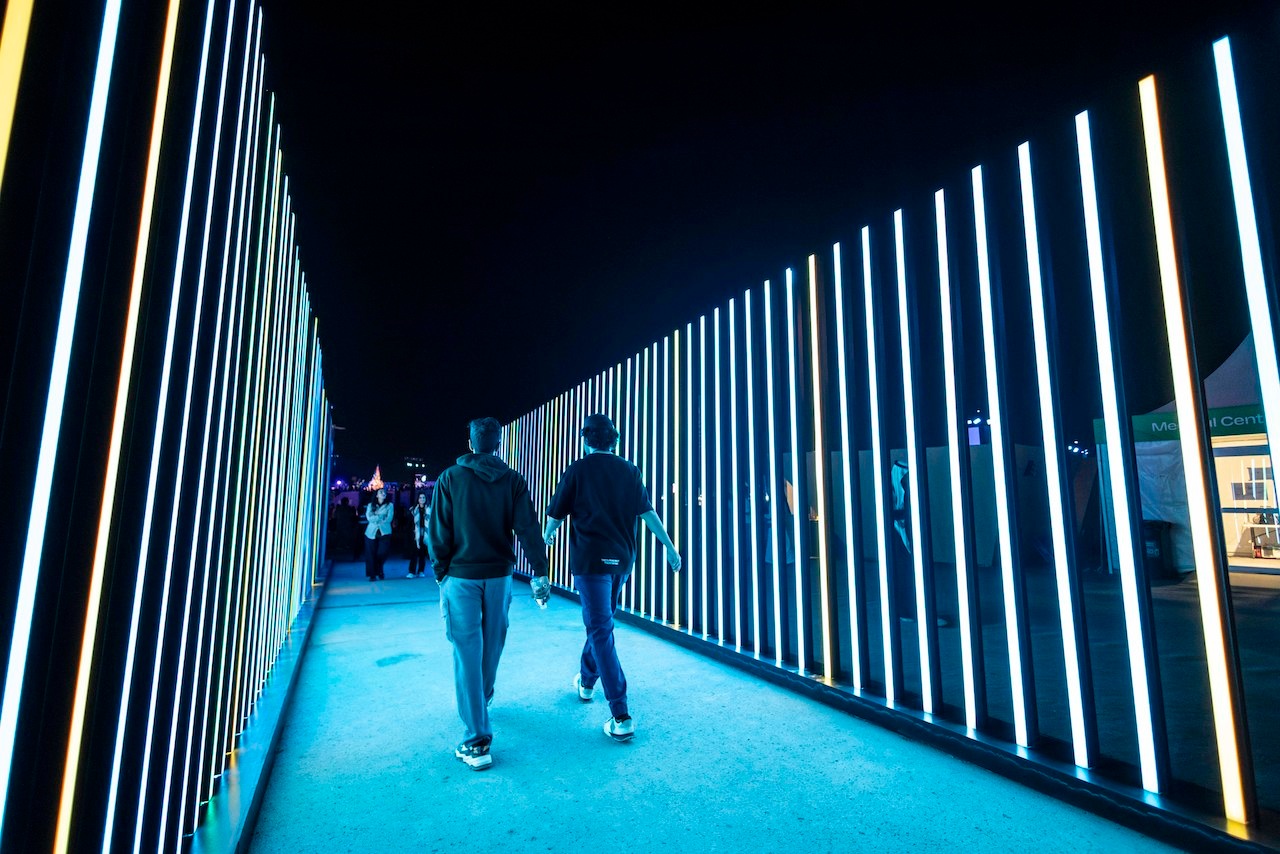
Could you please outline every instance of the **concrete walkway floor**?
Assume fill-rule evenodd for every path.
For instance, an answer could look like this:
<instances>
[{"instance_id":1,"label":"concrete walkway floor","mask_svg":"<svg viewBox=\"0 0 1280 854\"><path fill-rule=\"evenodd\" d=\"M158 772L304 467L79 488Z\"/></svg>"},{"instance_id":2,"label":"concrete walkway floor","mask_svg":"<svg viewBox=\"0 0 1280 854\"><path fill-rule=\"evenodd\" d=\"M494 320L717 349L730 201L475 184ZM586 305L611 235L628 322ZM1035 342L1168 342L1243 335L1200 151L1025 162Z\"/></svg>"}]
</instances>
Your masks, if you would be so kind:
<instances>
[{"instance_id":1,"label":"concrete walkway floor","mask_svg":"<svg viewBox=\"0 0 1280 854\"><path fill-rule=\"evenodd\" d=\"M367 582L360 563L337 564L318 613L250 846L253 852L618 852L790 852L921 851L1154 852L1174 849L1100 817L623 624L616 630L638 734L630 744L611 743L600 731L608 712L604 702L582 703L571 688L584 633L576 603L554 595L547 611L538 610L523 583L515 582L508 641L498 676L493 712L493 767L476 773L454 758L452 750L463 734L454 706L451 648L445 637L434 580L405 578L406 562L390 561L386 581Z\"/></svg>"}]
</instances>

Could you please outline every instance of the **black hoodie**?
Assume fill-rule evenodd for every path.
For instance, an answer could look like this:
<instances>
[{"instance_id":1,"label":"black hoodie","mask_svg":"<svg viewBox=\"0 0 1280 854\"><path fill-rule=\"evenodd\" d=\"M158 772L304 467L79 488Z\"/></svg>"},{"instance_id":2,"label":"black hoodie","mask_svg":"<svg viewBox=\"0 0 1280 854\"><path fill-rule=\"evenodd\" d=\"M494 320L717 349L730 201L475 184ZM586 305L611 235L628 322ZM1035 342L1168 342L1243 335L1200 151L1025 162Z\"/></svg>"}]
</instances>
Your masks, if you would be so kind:
<instances>
[{"instance_id":1,"label":"black hoodie","mask_svg":"<svg viewBox=\"0 0 1280 854\"><path fill-rule=\"evenodd\" d=\"M437 480L432 500L432 509L428 530L428 545L437 581L447 576L474 579L498 578L512 573L515 563L514 536L519 538L534 575L547 575L545 547L525 479L495 455L471 453L458 458L457 464L446 469Z\"/></svg>"}]
</instances>

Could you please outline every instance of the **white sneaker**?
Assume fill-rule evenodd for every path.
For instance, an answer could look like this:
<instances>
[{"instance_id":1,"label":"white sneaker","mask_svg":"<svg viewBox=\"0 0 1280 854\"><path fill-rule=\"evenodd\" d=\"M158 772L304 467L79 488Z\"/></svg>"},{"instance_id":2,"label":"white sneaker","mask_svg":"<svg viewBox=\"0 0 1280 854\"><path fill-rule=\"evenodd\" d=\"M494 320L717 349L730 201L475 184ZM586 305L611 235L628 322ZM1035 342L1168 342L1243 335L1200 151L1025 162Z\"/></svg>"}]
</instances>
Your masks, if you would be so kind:
<instances>
[{"instance_id":1,"label":"white sneaker","mask_svg":"<svg viewBox=\"0 0 1280 854\"><path fill-rule=\"evenodd\" d=\"M633 718L628 716L623 718L612 717L605 722L603 729L604 733L615 741L623 742L628 741L635 736L635 724Z\"/></svg>"},{"instance_id":2,"label":"white sneaker","mask_svg":"<svg viewBox=\"0 0 1280 854\"><path fill-rule=\"evenodd\" d=\"M463 762L473 770L477 771L487 769L492 763L492 757L490 751L490 745L486 743L478 745L469 745L462 743L455 748L455 756Z\"/></svg>"},{"instance_id":3,"label":"white sneaker","mask_svg":"<svg viewBox=\"0 0 1280 854\"><path fill-rule=\"evenodd\" d=\"M586 687L582 685L580 674L575 674L573 681L574 686L580 699L585 702L593 700L595 692L595 687Z\"/></svg>"}]
</instances>

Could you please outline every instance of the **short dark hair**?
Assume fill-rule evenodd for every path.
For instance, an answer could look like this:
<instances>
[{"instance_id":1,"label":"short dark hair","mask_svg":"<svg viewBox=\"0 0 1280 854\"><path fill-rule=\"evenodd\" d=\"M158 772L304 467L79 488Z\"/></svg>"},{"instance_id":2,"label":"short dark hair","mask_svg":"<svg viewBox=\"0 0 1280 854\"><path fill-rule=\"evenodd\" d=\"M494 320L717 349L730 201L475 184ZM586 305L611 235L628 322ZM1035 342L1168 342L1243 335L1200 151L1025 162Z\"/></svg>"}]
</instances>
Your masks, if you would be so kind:
<instances>
[{"instance_id":1,"label":"short dark hair","mask_svg":"<svg viewBox=\"0 0 1280 854\"><path fill-rule=\"evenodd\" d=\"M597 450L612 450L618 442L619 434L611 419L605 414L592 414L587 417L580 434L590 448Z\"/></svg>"},{"instance_id":2,"label":"short dark hair","mask_svg":"<svg viewBox=\"0 0 1280 854\"><path fill-rule=\"evenodd\" d=\"M501 436L501 425L497 420L491 417L474 419L469 423L470 439L473 450L477 453L492 453L497 450Z\"/></svg>"}]
</instances>

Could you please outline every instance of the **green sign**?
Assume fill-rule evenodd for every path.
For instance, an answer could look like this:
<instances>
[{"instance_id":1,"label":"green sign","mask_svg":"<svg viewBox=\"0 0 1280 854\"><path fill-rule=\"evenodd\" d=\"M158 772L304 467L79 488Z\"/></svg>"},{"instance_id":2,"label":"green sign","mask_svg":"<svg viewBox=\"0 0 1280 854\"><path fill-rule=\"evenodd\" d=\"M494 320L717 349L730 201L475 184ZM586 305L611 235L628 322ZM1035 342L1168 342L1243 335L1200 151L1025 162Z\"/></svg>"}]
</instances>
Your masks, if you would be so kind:
<instances>
[{"instance_id":1,"label":"green sign","mask_svg":"<svg viewBox=\"0 0 1280 854\"><path fill-rule=\"evenodd\" d=\"M1261 405L1246 405L1209 410L1209 428L1211 436L1226 436L1265 433L1266 427ZM1179 439L1179 424L1176 412L1160 412L1144 415L1134 416L1132 420L1133 438L1135 442L1163 441L1175 441ZM1106 444L1105 427L1102 419L1094 419L1095 440L1100 444Z\"/></svg>"}]
</instances>

